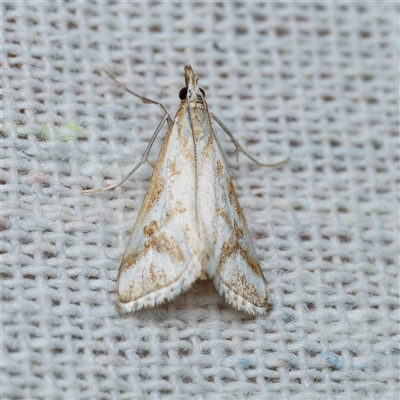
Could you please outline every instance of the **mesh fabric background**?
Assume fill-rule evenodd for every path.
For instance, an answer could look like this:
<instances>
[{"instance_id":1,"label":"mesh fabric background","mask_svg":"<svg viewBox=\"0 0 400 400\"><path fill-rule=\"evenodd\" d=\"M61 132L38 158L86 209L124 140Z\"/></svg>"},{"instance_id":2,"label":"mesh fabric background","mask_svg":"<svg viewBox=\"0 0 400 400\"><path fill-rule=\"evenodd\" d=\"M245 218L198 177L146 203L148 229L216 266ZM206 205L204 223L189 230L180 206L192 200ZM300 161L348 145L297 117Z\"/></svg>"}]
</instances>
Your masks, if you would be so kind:
<instances>
[{"instance_id":1,"label":"mesh fabric background","mask_svg":"<svg viewBox=\"0 0 400 400\"><path fill-rule=\"evenodd\" d=\"M132 3L100 3L2 2L3 63L2 216L2 397L13 399L163 398L224 399L260 398L339 399L398 399L399 358L398 353L399 302L398 297L398 6L394 3ZM118 181L138 162L162 115L157 107L144 104L119 88L100 69L107 68L134 91L163 103L173 117L177 108L185 63L193 66L206 93L210 109L229 127L248 152L265 162L277 162L290 153L291 161L283 168L272 170L258 168L243 156L236 165L229 138L219 129L219 137L231 163L234 181L269 288L273 309L267 316L250 317L227 306L208 281L200 283L171 303L121 318L115 310L116 280L120 260L152 174L150 166L143 166L128 182L113 192L82 197L81 188L94 188ZM155 162L163 133L150 154Z\"/></svg>"}]
</instances>

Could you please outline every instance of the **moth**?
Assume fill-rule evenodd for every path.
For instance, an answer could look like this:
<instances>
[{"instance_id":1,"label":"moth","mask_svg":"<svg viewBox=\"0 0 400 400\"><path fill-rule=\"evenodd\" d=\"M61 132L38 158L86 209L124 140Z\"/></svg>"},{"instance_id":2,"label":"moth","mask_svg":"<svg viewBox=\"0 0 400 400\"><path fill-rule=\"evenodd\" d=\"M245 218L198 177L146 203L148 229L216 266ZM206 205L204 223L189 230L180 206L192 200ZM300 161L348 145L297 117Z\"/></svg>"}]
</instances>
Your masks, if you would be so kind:
<instances>
[{"instance_id":1,"label":"moth","mask_svg":"<svg viewBox=\"0 0 400 400\"><path fill-rule=\"evenodd\" d=\"M213 120L217 122L230 137L235 145L237 155L241 152L259 165L273 167L283 164L287 160L274 164L261 164L245 151L222 122L208 110L204 92L197 84L198 80L190 65L184 67L185 87L180 90L180 106L173 121L161 103L140 96L126 88L112 77L121 86L147 104L157 104L165 115L155 131L141 160L122 181L104 188L84 191L85 194L109 190L121 185L147 160L150 149L163 124L167 122L169 127L150 181L149 187L127 245L118 273L117 308L120 313L129 313L146 307L158 305L171 300L188 289L199 279L211 279L219 293L235 308L251 314L265 314L268 306L267 284L259 263L235 190L224 155L214 129Z\"/></svg>"}]
</instances>

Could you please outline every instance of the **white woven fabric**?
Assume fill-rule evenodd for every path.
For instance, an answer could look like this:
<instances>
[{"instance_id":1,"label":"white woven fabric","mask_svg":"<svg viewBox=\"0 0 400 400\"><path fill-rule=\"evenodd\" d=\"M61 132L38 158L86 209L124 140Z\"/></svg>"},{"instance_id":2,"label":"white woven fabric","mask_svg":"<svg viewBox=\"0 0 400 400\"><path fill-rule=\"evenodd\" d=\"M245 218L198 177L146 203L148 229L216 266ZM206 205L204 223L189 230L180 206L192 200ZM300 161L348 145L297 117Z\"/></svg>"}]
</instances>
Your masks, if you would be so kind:
<instances>
[{"instance_id":1,"label":"white woven fabric","mask_svg":"<svg viewBox=\"0 0 400 400\"><path fill-rule=\"evenodd\" d=\"M398 198L398 5L394 3L209 3L3 2L2 216L2 398L7 399L375 399L398 399L399 377L398 335L399 331ZM290 153L291 160L285 167L273 170L258 168L243 156L237 165L229 138L219 129L219 137L233 167L232 176L268 283L273 310L265 317L251 317L229 308L208 282L199 283L170 304L123 317L115 311L116 279L121 258L151 176L151 167L143 166L129 181L115 191L82 197L81 188L95 188L118 181L137 163L162 116L158 107L144 104L115 85L100 69L107 68L134 91L162 102L173 116L178 106L184 64L192 65L206 94L210 109L229 127L248 152L266 163L278 161ZM151 160L155 162L163 134L152 150Z\"/></svg>"}]
</instances>

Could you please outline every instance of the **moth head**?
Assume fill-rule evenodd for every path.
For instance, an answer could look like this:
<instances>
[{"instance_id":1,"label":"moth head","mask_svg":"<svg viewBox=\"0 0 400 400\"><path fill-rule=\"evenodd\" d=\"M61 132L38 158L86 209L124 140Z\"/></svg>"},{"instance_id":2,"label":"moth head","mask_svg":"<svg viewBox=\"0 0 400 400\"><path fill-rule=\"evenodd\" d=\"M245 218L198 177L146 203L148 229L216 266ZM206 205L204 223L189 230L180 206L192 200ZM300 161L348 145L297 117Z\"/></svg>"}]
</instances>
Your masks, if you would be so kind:
<instances>
[{"instance_id":1,"label":"moth head","mask_svg":"<svg viewBox=\"0 0 400 400\"><path fill-rule=\"evenodd\" d=\"M186 86L180 90L179 95L180 99L183 100L189 97L189 100L202 100L202 96L205 97L205 93L202 88L198 88L197 84L198 80L191 66L188 65L184 67L185 82Z\"/></svg>"},{"instance_id":2,"label":"moth head","mask_svg":"<svg viewBox=\"0 0 400 400\"><path fill-rule=\"evenodd\" d=\"M187 87L183 87L180 91L179 94L179 98L182 100L186 99L187 97L188 88ZM202 88L198 88L198 89L205 98L205 93L203 89ZM193 96L192 94L192 98L197 96Z\"/></svg>"}]
</instances>

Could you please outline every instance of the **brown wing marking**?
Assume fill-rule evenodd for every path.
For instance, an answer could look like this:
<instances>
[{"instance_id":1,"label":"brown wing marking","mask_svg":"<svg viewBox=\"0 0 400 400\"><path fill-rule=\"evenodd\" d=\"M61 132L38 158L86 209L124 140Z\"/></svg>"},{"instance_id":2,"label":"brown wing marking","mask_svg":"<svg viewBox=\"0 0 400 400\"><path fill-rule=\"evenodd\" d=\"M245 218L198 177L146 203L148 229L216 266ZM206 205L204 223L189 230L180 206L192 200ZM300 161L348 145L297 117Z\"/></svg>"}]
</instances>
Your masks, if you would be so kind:
<instances>
[{"instance_id":1,"label":"brown wing marking","mask_svg":"<svg viewBox=\"0 0 400 400\"><path fill-rule=\"evenodd\" d=\"M140 218L144 219L153 206L155 204L158 202L164 190L165 186L165 179L162 177L155 180L153 185L152 182L151 182L142 207L139 214L138 219Z\"/></svg>"},{"instance_id":2,"label":"brown wing marking","mask_svg":"<svg viewBox=\"0 0 400 400\"><path fill-rule=\"evenodd\" d=\"M237 197L235 189L231 178L227 176L226 181L229 199L230 203L234 206L236 213L243 224L243 225L247 227L247 226L241 207Z\"/></svg>"},{"instance_id":3,"label":"brown wing marking","mask_svg":"<svg viewBox=\"0 0 400 400\"><path fill-rule=\"evenodd\" d=\"M220 159L217 160L216 169L216 173L219 179L222 179L224 175L224 168L222 163Z\"/></svg>"},{"instance_id":4,"label":"brown wing marking","mask_svg":"<svg viewBox=\"0 0 400 400\"><path fill-rule=\"evenodd\" d=\"M178 244L174 238L167 236L164 232L160 232L158 225L156 221L151 221L150 224L143 227L143 232L144 236L149 238L144 244L142 250L136 250L126 255L126 256L122 261L118 276L122 275L125 271L137 263L138 260L143 257L152 249L159 253L167 253L173 263L180 263L184 261L184 255Z\"/></svg>"},{"instance_id":5,"label":"brown wing marking","mask_svg":"<svg viewBox=\"0 0 400 400\"><path fill-rule=\"evenodd\" d=\"M231 282L229 286L224 282L227 287L237 294L243 297L244 292L246 295L245 299L249 302L258 307L265 307L268 303L267 298L260 296L259 292L254 285L247 280L245 276L236 271L232 276Z\"/></svg>"},{"instance_id":6,"label":"brown wing marking","mask_svg":"<svg viewBox=\"0 0 400 400\"><path fill-rule=\"evenodd\" d=\"M236 253L239 252L241 256L245 261L254 275L264 278L258 259L255 256L251 251L241 245L240 240L244 238L245 230L247 230L247 235L250 236L248 232L247 226L238 200L232 182L230 178L226 180L231 183L231 187L229 190L229 196L233 203L238 216L242 223L242 227L238 226L235 220L232 220L225 210L218 208L217 212L225 221L232 232L229 238L222 246L220 262L220 268L222 270L227 259Z\"/></svg>"}]
</instances>

